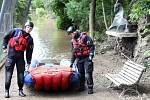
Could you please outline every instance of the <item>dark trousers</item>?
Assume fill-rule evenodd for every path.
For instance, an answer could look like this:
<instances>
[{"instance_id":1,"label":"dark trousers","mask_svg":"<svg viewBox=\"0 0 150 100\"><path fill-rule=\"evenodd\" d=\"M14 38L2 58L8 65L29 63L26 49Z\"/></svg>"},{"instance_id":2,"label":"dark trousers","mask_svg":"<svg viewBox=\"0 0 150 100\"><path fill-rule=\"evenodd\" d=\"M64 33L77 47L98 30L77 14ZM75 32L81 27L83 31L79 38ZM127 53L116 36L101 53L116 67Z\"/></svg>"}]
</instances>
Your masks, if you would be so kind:
<instances>
[{"instance_id":1,"label":"dark trousers","mask_svg":"<svg viewBox=\"0 0 150 100\"><path fill-rule=\"evenodd\" d=\"M17 79L19 90L22 90L24 82L24 78L25 64L24 57L19 58L21 57L16 58L18 57L10 57L8 56L6 60L5 67L5 90L9 90L11 83L11 81L14 69L15 64L16 64L17 72Z\"/></svg>"},{"instance_id":2,"label":"dark trousers","mask_svg":"<svg viewBox=\"0 0 150 100\"><path fill-rule=\"evenodd\" d=\"M93 62L88 60L87 58L83 59L78 59L77 62L77 67L79 72L81 76L80 77L80 86L81 88L84 87L85 83L85 78L87 81L88 90L89 89L93 89Z\"/></svg>"}]
</instances>

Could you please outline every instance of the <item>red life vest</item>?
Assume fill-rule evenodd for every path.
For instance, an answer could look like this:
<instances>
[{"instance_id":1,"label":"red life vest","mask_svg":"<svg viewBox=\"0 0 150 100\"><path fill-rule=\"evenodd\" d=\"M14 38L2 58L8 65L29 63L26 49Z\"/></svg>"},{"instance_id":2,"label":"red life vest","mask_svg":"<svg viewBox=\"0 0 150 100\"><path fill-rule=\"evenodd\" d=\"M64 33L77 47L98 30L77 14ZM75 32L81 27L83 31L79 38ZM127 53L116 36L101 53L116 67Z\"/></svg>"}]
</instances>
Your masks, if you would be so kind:
<instances>
[{"instance_id":1,"label":"red life vest","mask_svg":"<svg viewBox=\"0 0 150 100\"><path fill-rule=\"evenodd\" d=\"M12 37L9 41L9 43L8 43L10 47L15 48L15 50L20 51L25 51L27 49L28 43L27 38L30 36L28 35L24 37L23 36L21 29L17 29L14 31L16 31L14 35L14 37Z\"/></svg>"},{"instance_id":2,"label":"red life vest","mask_svg":"<svg viewBox=\"0 0 150 100\"><path fill-rule=\"evenodd\" d=\"M87 48L87 44L83 41L86 36L87 36L86 32L83 32L81 36L78 40L74 39L73 39L72 43L73 41L73 47L74 51L73 52L76 57L89 55L89 51L90 53L88 46Z\"/></svg>"}]
</instances>

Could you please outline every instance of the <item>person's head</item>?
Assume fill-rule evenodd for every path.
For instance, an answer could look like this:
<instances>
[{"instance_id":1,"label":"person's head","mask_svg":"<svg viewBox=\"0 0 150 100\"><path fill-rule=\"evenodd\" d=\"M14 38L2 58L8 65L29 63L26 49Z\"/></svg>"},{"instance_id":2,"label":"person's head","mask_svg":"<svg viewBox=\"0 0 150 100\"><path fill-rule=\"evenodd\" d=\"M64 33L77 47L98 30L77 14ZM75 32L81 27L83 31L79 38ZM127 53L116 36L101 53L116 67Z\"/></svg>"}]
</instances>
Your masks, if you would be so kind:
<instances>
[{"instance_id":1,"label":"person's head","mask_svg":"<svg viewBox=\"0 0 150 100\"><path fill-rule=\"evenodd\" d=\"M70 26L67 30L68 35L70 35L72 39L76 39L79 38L80 34L79 30L75 30L77 29L73 26Z\"/></svg>"},{"instance_id":2,"label":"person's head","mask_svg":"<svg viewBox=\"0 0 150 100\"><path fill-rule=\"evenodd\" d=\"M78 39L80 36L80 32L81 31L77 30L75 31L71 34L74 39Z\"/></svg>"},{"instance_id":3,"label":"person's head","mask_svg":"<svg viewBox=\"0 0 150 100\"><path fill-rule=\"evenodd\" d=\"M24 26L24 31L25 29L26 33L30 33L32 30L34 26L33 22L27 21L29 22L26 22Z\"/></svg>"},{"instance_id":4,"label":"person's head","mask_svg":"<svg viewBox=\"0 0 150 100\"><path fill-rule=\"evenodd\" d=\"M72 33L77 30L76 29L74 26L70 26L67 30L68 35L72 35L70 34Z\"/></svg>"}]
</instances>

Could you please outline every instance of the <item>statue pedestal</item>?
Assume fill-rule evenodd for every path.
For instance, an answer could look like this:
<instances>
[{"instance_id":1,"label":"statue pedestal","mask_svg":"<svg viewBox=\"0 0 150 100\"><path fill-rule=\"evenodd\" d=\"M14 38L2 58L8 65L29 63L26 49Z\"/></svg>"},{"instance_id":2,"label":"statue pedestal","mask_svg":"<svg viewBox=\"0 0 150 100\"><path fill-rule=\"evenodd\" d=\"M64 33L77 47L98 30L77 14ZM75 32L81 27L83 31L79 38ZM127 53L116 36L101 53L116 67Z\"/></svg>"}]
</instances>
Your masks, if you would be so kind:
<instances>
[{"instance_id":1,"label":"statue pedestal","mask_svg":"<svg viewBox=\"0 0 150 100\"><path fill-rule=\"evenodd\" d=\"M137 33L129 33L127 32L128 33L124 32L111 31L106 31L106 34L109 35L117 37L137 37Z\"/></svg>"},{"instance_id":2,"label":"statue pedestal","mask_svg":"<svg viewBox=\"0 0 150 100\"><path fill-rule=\"evenodd\" d=\"M133 58L133 54L135 45L137 42L136 41L137 37L137 33L132 33L126 32L128 33L124 32L114 31L110 30L112 31L106 31L106 34L110 36L113 36L115 38L116 42L116 44L114 48L116 52L117 53L122 56L122 54L124 54L123 57L127 58L131 58L129 59Z\"/></svg>"}]
</instances>

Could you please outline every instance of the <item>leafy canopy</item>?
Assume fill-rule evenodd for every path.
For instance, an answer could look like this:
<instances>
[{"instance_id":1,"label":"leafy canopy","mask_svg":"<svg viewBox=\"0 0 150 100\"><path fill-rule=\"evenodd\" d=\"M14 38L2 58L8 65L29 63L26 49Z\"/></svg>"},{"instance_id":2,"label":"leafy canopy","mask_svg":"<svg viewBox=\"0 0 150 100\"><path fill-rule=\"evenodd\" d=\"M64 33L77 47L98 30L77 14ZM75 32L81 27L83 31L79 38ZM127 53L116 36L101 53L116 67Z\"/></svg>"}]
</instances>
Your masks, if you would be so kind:
<instances>
[{"instance_id":1,"label":"leafy canopy","mask_svg":"<svg viewBox=\"0 0 150 100\"><path fill-rule=\"evenodd\" d=\"M150 14L150 0L137 0L139 1L135 2L131 11L131 14L129 15L130 17L130 21L132 22L136 22L140 19L139 18L147 14Z\"/></svg>"}]
</instances>

